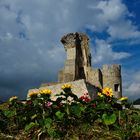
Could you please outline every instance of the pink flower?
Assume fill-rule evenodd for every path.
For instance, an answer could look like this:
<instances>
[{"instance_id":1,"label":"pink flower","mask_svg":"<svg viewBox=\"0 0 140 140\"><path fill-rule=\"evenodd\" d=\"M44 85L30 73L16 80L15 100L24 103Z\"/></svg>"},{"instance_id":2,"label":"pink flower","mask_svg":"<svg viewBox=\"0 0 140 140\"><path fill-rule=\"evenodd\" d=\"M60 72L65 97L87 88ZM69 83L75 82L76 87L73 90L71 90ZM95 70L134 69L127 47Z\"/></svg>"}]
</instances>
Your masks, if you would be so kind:
<instances>
[{"instance_id":1,"label":"pink flower","mask_svg":"<svg viewBox=\"0 0 140 140\"><path fill-rule=\"evenodd\" d=\"M52 102L47 102L46 106L49 107L52 105Z\"/></svg>"}]
</instances>

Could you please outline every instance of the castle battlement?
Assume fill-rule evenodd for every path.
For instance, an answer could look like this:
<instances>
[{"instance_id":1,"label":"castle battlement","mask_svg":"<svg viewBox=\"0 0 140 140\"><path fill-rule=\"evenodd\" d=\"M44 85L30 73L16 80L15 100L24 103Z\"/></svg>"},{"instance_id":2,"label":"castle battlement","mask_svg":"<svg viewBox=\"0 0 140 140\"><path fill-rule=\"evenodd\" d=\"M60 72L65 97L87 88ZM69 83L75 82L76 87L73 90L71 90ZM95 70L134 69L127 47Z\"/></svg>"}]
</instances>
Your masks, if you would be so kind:
<instances>
[{"instance_id":1,"label":"castle battlement","mask_svg":"<svg viewBox=\"0 0 140 140\"><path fill-rule=\"evenodd\" d=\"M118 64L113 64L111 65L103 65L103 70L114 70L121 69L121 66Z\"/></svg>"},{"instance_id":2,"label":"castle battlement","mask_svg":"<svg viewBox=\"0 0 140 140\"><path fill-rule=\"evenodd\" d=\"M102 69L101 70L103 74L103 75L107 75L110 76L108 75L113 76L121 76L121 66L117 64L112 64L114 65L103 65Z\"/></svg>"}]
</instances>

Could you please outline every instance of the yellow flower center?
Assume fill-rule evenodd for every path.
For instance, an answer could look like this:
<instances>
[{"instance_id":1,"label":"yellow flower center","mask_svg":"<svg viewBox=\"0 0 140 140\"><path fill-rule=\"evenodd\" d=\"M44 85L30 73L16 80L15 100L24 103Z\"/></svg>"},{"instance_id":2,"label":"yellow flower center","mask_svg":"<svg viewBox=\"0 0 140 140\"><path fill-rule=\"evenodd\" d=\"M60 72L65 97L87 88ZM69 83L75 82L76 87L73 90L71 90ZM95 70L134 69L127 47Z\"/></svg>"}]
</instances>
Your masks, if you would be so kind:
<instances>
[{"instance_id":1,"label":"yellow flower center","mask_svg":"<svg viewBox=\"0 0 140 140\"><path fill-rule=\"evenodd\" d=\"M104 95L111 97L113 96L113 93L111 88L106 87L106 88L103 89L102 92Z\"/></svg>"}]
</instances>

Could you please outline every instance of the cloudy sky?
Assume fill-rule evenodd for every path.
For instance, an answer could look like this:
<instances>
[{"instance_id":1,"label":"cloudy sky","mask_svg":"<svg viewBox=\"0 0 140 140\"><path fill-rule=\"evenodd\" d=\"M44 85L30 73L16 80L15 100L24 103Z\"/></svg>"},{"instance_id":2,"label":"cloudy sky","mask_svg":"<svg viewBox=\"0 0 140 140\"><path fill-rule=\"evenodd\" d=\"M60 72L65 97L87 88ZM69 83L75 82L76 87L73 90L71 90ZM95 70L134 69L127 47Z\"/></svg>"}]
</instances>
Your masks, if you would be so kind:
<instances>
[{"instance_id":1,"label":"cloudy sky","mask_svg":"<svg viewBox=\"0 0 140 140\"><path fill-rule=\"evenodd\" d=\"M140 93L140 15L139 9L140 5L140 0L0 0L0 99L6 100L13 95L17 95L23 99L30 88L38 88L42 82L57 81L57 72L64 66L65 52L60 40L63 35L72 32L85 32L90 38L90 45L92 53L92 66L101 68L103 64L110 64L117 63L122 65L123 91L123 95L127 95L131 99L135 99L139 97Z\"/></svg>"}]
</instances>

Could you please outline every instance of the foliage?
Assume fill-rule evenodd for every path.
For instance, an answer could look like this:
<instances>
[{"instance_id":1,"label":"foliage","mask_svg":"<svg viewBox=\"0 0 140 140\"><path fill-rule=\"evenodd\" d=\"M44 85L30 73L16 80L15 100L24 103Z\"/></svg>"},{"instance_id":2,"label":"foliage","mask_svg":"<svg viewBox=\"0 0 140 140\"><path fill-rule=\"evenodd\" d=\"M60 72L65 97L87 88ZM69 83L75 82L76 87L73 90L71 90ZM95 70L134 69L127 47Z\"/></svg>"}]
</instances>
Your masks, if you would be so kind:
<instances>
[{"instance_id":1,"label":"foliage","mask_svg":"<svg viewBox=\"0 0 140 140\"><path fill-rule=\"evenodd\" d=\"M24 103L19 100L15 95L9 99L9 105L8 109L0 110L0 126L1 124L0 132L11 135L20 133L21 130L25 132L28 137L32 139L36 139L40 140L46 137L49 139L54 138L52 139L57 139L69 137L71 140L82 139L90 139L105 138L110 139L110 134L112 139L124 139L124 140L133 138L138 136L140 132L140 113L134 110L126 109L122 109L122 106L128 104L125 96L120 101L113 97L112 89L107 88L100 90L96 99L91 100L87 92L79 98L74 94L73 94L71 90L72 86L68 84L62 85L62 92L56 95L56 100L52 100L51 97L52 92L47 89L42 89L30 92L28 95L28 99Z\"/></svg>"}]
</instances>

